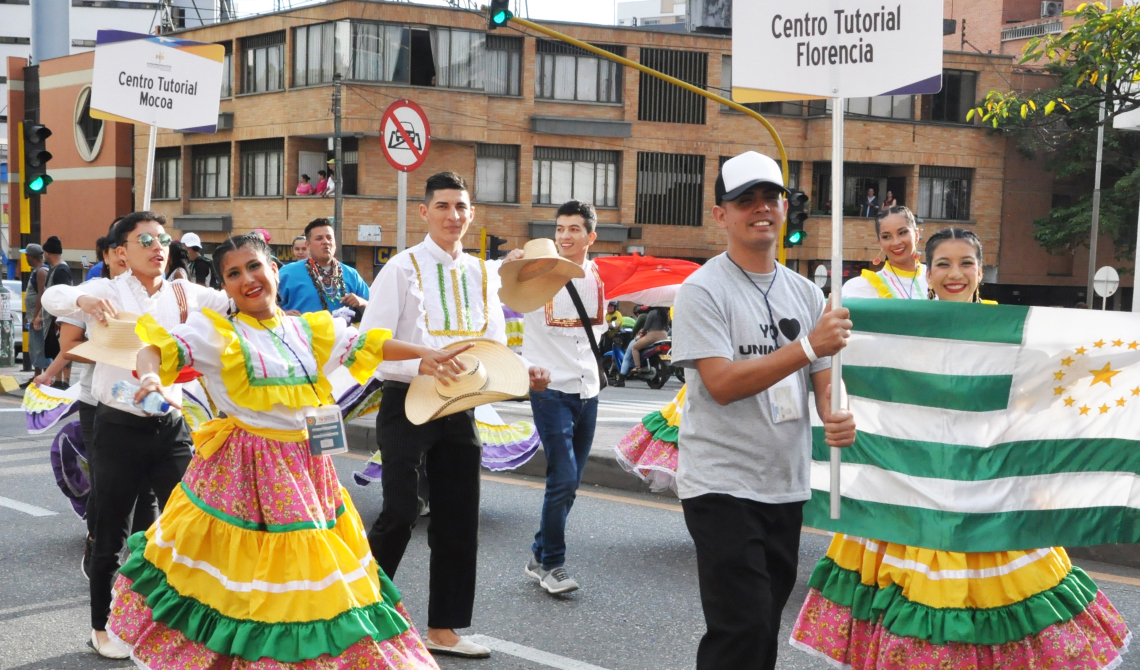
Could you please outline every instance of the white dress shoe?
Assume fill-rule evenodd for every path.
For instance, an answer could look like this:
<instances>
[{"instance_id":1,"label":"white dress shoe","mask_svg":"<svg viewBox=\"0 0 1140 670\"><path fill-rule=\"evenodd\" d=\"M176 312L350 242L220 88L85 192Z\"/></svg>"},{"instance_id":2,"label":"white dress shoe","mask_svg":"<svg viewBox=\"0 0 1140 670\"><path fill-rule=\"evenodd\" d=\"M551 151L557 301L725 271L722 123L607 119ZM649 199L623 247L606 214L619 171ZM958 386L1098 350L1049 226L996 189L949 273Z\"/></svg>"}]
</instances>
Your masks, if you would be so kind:
<instances>
[{"instance_id":1,"label":"white dress shoe","mask_svg":"<svg viewBox=\"0 0 1140 670\"><path fill-rule=\"evenodd\" d=\"M440 654L468 658L489 658L491 655L491 650L487 647L477 644L464 637L460 637L459 642L453 646L446 646L432 642L431 640L425 637L423 641L427 649L434 654Z\"/></svg>"},{"instance_id":2,"label":"white dress shoe","mask_svg":"<svg viewBox=\"0 0 1140 670\"><path fill-rule=\"evenodd\" d=\"M126 659L130 657L130 649L116 638L109 636L107 642L101 645L99 643L96 635L96 631L92 630L91 637L89 644L100 656L112 659Z\"/></svg>"}]
</instances>

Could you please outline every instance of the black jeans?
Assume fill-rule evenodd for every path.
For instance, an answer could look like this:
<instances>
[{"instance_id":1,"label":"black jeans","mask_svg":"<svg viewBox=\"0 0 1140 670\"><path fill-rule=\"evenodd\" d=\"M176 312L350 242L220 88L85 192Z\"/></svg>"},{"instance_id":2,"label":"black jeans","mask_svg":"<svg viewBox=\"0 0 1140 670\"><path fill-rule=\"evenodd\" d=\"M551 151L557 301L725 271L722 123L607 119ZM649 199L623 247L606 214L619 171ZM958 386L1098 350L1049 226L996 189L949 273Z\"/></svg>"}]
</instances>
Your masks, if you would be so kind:
<instances>
[{"instance_id":1,"label":"black jeans","mask_svg":"<svg viewBox=\"0 0 1140 670\"><path fill-rule=\"evenodd\" d=\"M431 498L428 542L430 549L428 627L433 628L463 628L470 627L475 593L480 493L481 442L472 411L450 415L416 427L407 420L405 412L406 384L385 381L377 422L377 440L382 460L383 508L368 535L372 553L388 577L394 578L419 516L418 479L417 469L425 460Z\"/></svg>"},{"instance_id":2,"label":"black jeans","mask_svg":"<svg viewBox=\"0 0 1140 670\"><path fill-rule=\"evenodd\" d=\"M95 533L97 510L97 503L95 503L96 489L94 460L97 452L95 442L95 425L96 406L79 402L79 416L81 432L88 463L88 480L90 486L86 511L86 521L89 537L93 540ZM154 494L149 487L144 487L139 490L131 521L131 534L147 530L157 517L157 506Z\"/></svg>"},{"instance_id":3,"label":"black jeans","mask_svg":"<svg viewBox=\"0 0 1140 670\"><path fill-rule=\"evenodd\" d=\"M696 549L700 594L707 630L699 645L696 666L698 670L772 670L776 667L781 615L796 582L799 545L804 503L766 504L722 494L708 494L681 501L686 523Z\"/></svg>"},{"instance_id":4,"label":"black jeans","mask_svg":"<svg viewBox=\"0 0 1140 670\"><path fill-rule=\"evenodd\" d=\"M91 620L93 630L105 630L112 597L112 580L119 567L119 553L124 545L130 529L130 518L140 491L144 488L154 491L160 508L164 507L173 489L180 481L191 459L191 437L180 413L155 417L141 417L100 404L95 412L94 439L99 446L94 469L98 487L95 538L90 574Z\"/></svg>"}]
</instances>

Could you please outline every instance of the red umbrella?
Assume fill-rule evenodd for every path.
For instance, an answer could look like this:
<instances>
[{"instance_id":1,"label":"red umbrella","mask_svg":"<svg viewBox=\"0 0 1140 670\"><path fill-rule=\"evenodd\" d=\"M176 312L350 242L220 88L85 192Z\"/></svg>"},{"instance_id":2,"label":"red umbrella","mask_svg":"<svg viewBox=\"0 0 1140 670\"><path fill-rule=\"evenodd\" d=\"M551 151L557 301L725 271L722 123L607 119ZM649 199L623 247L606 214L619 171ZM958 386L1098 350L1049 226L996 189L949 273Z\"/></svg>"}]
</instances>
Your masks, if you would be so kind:
<instances>
[{"instance_id":1,"label":"red umbrella","mask_svg":"<svg viewBox=\"0 0 1140 670\"><path fill-rule=\"evenodd\" d=\"M593 259L605 286L606 299L611 300L650 289L681 284L685 279L699 268L699 264L685 260L634 255L635 256L620 256L600 257Z\"/></svg>"}]
</instances>

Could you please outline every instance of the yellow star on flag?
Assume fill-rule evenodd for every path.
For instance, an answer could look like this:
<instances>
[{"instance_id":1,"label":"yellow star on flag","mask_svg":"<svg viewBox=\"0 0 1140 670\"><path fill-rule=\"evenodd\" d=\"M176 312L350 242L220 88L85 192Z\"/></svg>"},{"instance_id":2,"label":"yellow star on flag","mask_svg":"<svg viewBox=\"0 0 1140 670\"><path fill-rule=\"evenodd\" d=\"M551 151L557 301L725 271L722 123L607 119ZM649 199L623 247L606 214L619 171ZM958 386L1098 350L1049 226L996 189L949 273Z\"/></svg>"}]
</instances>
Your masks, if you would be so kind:
<instances>
[{"instance_id":1,"label":"yellow star on flag","mask_svg":"<svg viewBox=\"0 0 1140 670\"><path fill-rule=\"evenodd\" d=\"M1140 348L1140 342L1132 341L1127 347L1131 350L1135 350L1139 348Z\"/></svg>"},{"instance_id":2,"label":"yellow star on flag","mask_svg":"<svg viewBox=\"0 0 1140 670\"><path fill-rule=\"evenodd\" d=\"M1102 405L1099 409L1101 414L1104 414L1108 412L1110 408L1106 405Z\"/></svg>"},{"instance_id":3,"label":"yellow star on flag","mask_svg":"<svg viewBox=\"0 0 1140 670\"><path fill-rule=\"evenodd\" d=\"M1056 387L1053 388L1055 395L1062 395L1064 392L1064 387L1060 386Z\"/></svg>"},{"instance_id":4,"label":"yellow star on flag","mask_svg":"<svg viewBox=\"0 0 1140 670\"><path fill-rule=\"evenodd\" d=\"M1079 408L1080 414L1080 415L1084 416L1087 415L1090 410L1091 409L1087 406L1083 405Z\"/></svg>"},{"instance_id":5,"label":"yellow star on flag","mask_svg":"<svg viewBox=\"0 0 1140 670\"><path fill-rule=\"evenodd\" d=\"M1081 355L1086 353L1087 349L1083 347L1081 347L1077 349L1076 348L1075 353L1077 355Z\"/></svg>"},{"instance_id":6,"label":"yellow star on flag","mask_svg":"<svg viewBox=\"0 0 1140 670\"><path fill-rule=\"evenodd\" d=\"M1094 347L1098 348L1102 348L1105 344L1104 340L1098 340L1098 341L1094 343Z\"/></svg>"},{"instance_id":7,"label":"yellow star on flag","mask_svg":"<svg viewBox=\"0 0 1140 670\"><path fill-rule=\"evenodd\" d=\"M1075 401L1072 397L1064 398L1064 402L1065 406L1069 407L1073 406L1073 405Z\"/></svg>"},{"instance_id":8,"label":"yellow star on flag","mask_svg":"<svg viewBox=\"0 0 1140 670\"><path fill-rule=\"evenodd\" d=\"M1112 343L1114 347L1119 347L1123 346L1123 341L1119 339L1112 341Z\"/></svg>"},{"instance_id":9,"label":"yellow star on flag","mask_svg":"<svg viewBox=\"0 0 1140 670\"><path fill-rule=\"evenodd\" d=\"M1122 407L1126 405L1126 401L1125 398L1121 397L1116 402L1117 406L1118 406Z\"/></svg>"},{"instance_id":10,"label":"yellow star on flag","mask_svg":"<svg viewBox=\"0 0 1140 670\"><path fill-rule=\"evenodd\" d=\"M1131 390L1133 396L1140 396L1140 387L1138 387Z\"/></svg>"},{"instance_id":11,"label":"yellow star on flag","mask_svg":"<svg viewBox=\"0 0 1140 670\"><path fill-rule=\"evenodd\" d=\"M1111 363L1106 363L1103 369L1097 370L1090 370L1094 377L1094 381L1089 386L1100 383L1104 383L1111 387L1111 379L1118 374L1120 374L1120 371L1112 371L1110 367Z\"/></svg>"},{"instance_id":12,"label":"yellow star on flag","mask_svg":"<svg viewBox=\"0 0 1140 670\"><path fill-rule=\"evenodd\" d=\"M1061 365L1064 366L1069 366L1073 363L1074 359L1070 357L1066 357L1061 361Z\"/></svg>"},{"instance_id":13,"label":"yellow star on flag","mask_svg":"<svg viewBox=\"0 0 1140 670\"><path fill-rule=\"evenodd\" d=\"M1065 375L1064 371L1059 371L1055 373L1055 380L1061 380Z\"/></svg>"}]
</instances>

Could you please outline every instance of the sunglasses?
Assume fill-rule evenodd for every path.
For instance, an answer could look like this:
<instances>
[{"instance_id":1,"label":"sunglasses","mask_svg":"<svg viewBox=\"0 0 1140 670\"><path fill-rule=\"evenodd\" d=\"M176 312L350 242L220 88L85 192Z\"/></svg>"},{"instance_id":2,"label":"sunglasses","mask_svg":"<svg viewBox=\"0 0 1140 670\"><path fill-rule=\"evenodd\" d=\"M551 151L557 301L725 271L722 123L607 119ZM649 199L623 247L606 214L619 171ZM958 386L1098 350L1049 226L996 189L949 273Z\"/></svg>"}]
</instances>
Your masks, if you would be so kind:
<instances>
[{"instance_id":1,"label":"sunglasses","mask_svg":"<svg viewBox=\"0 0 1140 670\"><path fill-rule=\"evenodd\" d=\"M157 238L149 234L144 233L139 235L138 240L139 245L144 248L150 248ZM158 235L157 240L162 247L169 247L172 241L172 237L168 234L164 234Z\"/></svg>"}]
</instances>

